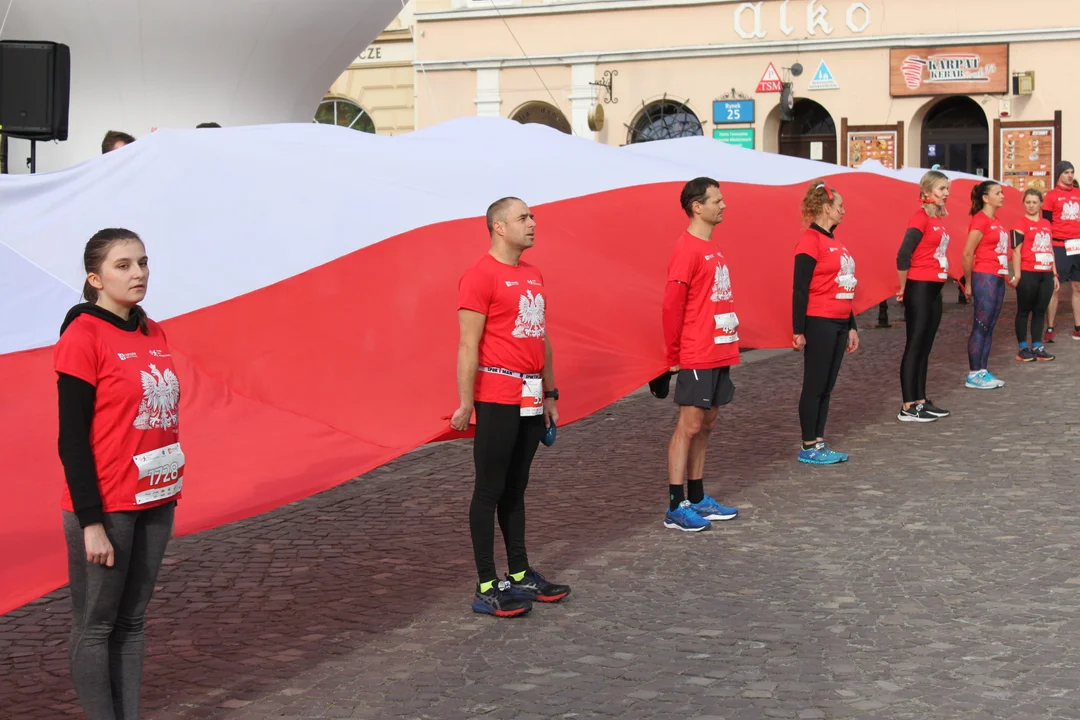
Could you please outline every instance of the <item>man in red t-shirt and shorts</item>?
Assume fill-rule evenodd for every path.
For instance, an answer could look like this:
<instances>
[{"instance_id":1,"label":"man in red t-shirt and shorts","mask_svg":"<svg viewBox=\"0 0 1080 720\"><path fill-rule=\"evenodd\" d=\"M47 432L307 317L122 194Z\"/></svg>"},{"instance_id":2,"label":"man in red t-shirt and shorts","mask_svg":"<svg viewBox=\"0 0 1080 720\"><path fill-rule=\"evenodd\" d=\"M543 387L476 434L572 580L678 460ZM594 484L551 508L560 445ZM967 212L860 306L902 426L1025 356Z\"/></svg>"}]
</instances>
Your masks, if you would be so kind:
<instances>
[{"instance_id":1,"label":"man in red t-shirt and shorts","mask_svg":"<svg viewBox=\"0 0 1080 720\"><path fill-rule=\"evenodd\" d=\"M535 219L527 204L509 196L490 205L486 216L492 249L464 273L459 284L459 310L460 339L457 368L460 407L451 415L450 426L464 432L475 409L474 457L476 477L470 511L470 529L479 581L472 604L474 612L510 618L530 612L532 602L557 602L570 593L570 587L551 583L530 567L525 546L525 495L531 463L543 437L550 444L558 418L551 346L546 329L547 294L540 270L519 259L525 250L534 245ZM505 542L509 571L506 580L499 582L494 560L494 522L496 514Z\"/></svg>"},{"instance_id":2,"label":"man in red t-shirt and shorts","mask_svg":"<svg viewBox=\"0 0 1080 720\"><path fill-rule=\"evenodd\" d=\"M689 226L676 243L669 262L663 305L663 322L668 364L677 377L674 399L679 408L679 417L668 451L669 477L669 506L664 523L667 528L693 532L709 529L712 520L730 520L737 516L737 509L722 506L703 492L703 478L708 437L716 422L719 407L732 401L734 391L729 368L739 362L738 321L735 311L729 270L717 244L711 239L714 228L722 222L725 205L718 183L710 178L700 177L686 183L681 193L681 205L690 220ZM688 482L684 497L684 479Z\"/></svg>"},{"instance_id":3,"label":"man in red t-shirt and shorts","mask_svg":"<svg viewBox=\"0 0 1080 720\"><path fill-rule=\"evenodd\" d=\"M1069 161L1061 161L1055 168L1056 187L1045 195L1043 210L1043 215L1052 225L1052 243L1059 282L1063 287L1068 282L1072 287L1071 297L1074 329L1072 336L1074 340L1080 340L1080 189L1076 184L1074 167ZM1044 333L1043 342L1054 342L1054 324L1056 320L1058 305L1058 293L1054 292L1048 307L1047 327Z\"/></svg>"}]
</instances>

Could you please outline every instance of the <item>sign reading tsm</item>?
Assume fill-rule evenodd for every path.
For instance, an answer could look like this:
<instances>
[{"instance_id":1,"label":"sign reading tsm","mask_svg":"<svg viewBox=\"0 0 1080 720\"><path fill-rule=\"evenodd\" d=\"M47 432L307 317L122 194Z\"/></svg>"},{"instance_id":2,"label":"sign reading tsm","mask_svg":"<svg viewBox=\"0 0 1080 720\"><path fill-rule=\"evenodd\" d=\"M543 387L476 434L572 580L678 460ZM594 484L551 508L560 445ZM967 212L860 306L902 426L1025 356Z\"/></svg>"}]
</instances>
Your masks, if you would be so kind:
<instances>
[{"instance_id":1,"label":"sign reading tsm","mask_svg":"<svg viewBox=\"0 0 1080 720\"><path fill-rule=\"evenodd\" d=\"M915 48L895 48L890 51L890 96L919 96L965 94L1003 94L1008 92L1009 70L1009 46L1005 44L994 45Z\"/></svg>"}]
</instances>

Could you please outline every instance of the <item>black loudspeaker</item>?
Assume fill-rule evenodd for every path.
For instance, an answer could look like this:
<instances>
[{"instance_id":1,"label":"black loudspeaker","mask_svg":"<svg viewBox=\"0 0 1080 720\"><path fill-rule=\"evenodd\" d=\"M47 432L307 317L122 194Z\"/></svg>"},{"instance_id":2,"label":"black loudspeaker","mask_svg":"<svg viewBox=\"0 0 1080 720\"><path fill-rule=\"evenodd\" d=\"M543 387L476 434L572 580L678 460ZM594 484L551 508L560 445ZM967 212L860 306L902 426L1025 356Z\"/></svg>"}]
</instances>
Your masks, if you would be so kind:
<instances>
[{"instance_id":1,"label":"black loudspeaker","mask_svg":"<svg viewBox=\"0 0 1080 720\"><path fill-rule=\"evenodd\" d=\"M0 41L0 131L9 136L37 141L66 140L68 135L68 125L70 82L70 50L68 46L53 42Z\"/></svg>"}]
</instances>

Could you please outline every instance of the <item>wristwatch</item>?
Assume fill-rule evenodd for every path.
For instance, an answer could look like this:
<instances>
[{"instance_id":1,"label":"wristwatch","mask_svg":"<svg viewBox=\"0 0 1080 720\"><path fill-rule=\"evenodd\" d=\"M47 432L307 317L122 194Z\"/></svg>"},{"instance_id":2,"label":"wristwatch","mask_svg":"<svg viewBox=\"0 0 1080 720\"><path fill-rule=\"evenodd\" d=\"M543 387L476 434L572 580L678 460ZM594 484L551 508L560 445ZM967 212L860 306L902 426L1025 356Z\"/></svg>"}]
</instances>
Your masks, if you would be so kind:
<instances>
[{"instance_id":1,"label":"wristwatch","mask_svg":"<svg viewBox=\"0 0 1080 720\"><path fill-rule=\"evenodd\" d=\"M543 392L545 399L550 398L550 399L559 400L559 392L557 388L552 390Z\"/></svg>"}]
</instances>

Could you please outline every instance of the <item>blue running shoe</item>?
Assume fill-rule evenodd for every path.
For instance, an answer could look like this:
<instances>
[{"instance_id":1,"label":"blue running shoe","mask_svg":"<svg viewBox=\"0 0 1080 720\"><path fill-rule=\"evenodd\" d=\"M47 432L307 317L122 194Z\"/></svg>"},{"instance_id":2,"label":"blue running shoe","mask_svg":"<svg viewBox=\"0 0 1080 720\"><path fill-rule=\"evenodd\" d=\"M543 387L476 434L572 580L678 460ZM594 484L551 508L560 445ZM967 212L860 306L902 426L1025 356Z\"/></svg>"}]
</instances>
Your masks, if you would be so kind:
<instances>
[{"instance_id":1,"label":"blue running shoe","mask_svg":"<svg viewBox=\"0 0 1080 720\"><path fill-rule=\"evenodd\" d=\"M965 386L969 388L985 390L994 389L1000 387L989 375L986 370L981 370L969 373L966 378Z\"/></svg>"},{"instance_id":2,"label":"blue running shoe","mask_svg":"<svg viewBox=\"0 0 1080 720\"><path fill-rule=\"evenodd\" d=\"M842 462L840 454L828 449L824 443L817 443L814 447L801 449L798 458L799 462L818 465L825 465L834 464Z\"/></svg>"},{"instance_id":3,"label":"blue running shoe","mask_svg":"<svg viewBox=\"0 0 1080 720\"><path fill-rule=\"evenodd\" d=\"M996 387L1000 388L1005 386L1005 382L999 379L987 370L984 370L985 375L988 380Z\"/></svg>"},{"instance_id":4,"label":"blue running shoe","mask_svg":"<svg viewBox=\"0 0 1080 720\"><path fill-rule=\"evenodd\" d=\"M668 510L665 517L664 526L670 529L677 529L686 532L698 532L709 529L711 525L710 521L702 517L694 511L689 501L683 500L675 510Z\"/></svg>"},{"instance_id":5,"label":"blue running shoe","mask_svg":"<svg viewBox=\"0 0 1080 720\"><path fill-rule=\"evenodd\" d=\"M839 462L847 462L849 458L849 455L831 448L826 444L825 449L829 452L833 453L840 458Z\"/></svg>"},{"instance_id":6,"label":"blue running shoe","mask_svg":"<svg viewBox=\"0 0 1080 720\"><path fill-rule=\"evenodd\" d=\"M721 505L708 495L704 495L702 501L698 503L692 503L691 507L698 515L707 520L711 521L718 520L723 521L734 519L738 514L738 509L733 507L726 507Z\"/></svg>"},{"instance_id":7,"label":"blue running shoe","mask_svg":"<svg viewBox=\"0 0 1080 720\"><path fill-rule=\"evenodd\" d=\"M486 614L506 618L521 616L531 611L532 603L528 600L511 595L511 585L509 581L502 581L497 583L485 592L480 592L478 586L472 603L472 610L476 613Z\"/></svg>"}]
</instances>

